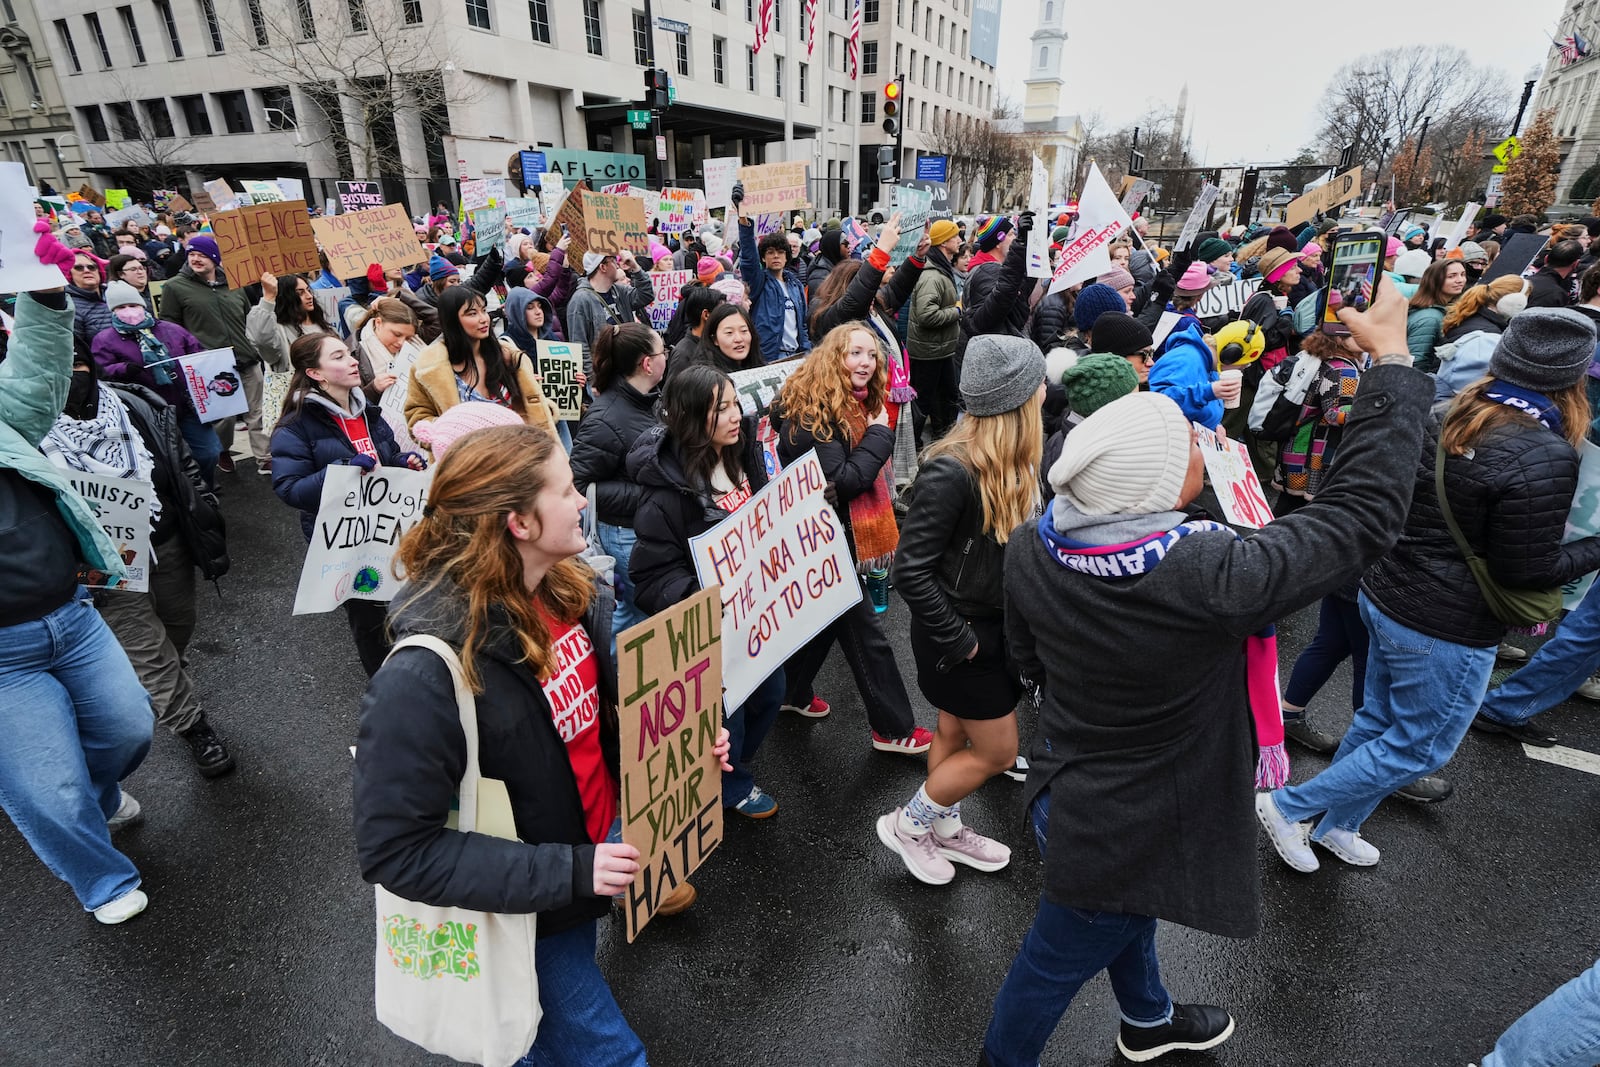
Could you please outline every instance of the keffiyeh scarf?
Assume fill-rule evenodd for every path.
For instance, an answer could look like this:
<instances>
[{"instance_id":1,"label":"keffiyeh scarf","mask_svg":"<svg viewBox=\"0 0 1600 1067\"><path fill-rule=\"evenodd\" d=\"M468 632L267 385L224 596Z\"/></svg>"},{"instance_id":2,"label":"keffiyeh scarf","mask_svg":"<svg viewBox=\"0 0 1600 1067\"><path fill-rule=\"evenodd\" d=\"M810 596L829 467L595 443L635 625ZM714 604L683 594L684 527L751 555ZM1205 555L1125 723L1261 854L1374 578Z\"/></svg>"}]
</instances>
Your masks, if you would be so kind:
<instances>
[{"instance_id":1,"label":"keffiyeh scarf","mask_svg":"<svg viewBox=\"0 0 1600 1067\"><path fill-rule=\"evenodd\" d=\"M96 416L90 420L76 420L65 414L60 415L40 445L40 451L58 467L79 472L142 481L153 484L154 460L142 437L133 426L126 407L114 390L100 383ZM161 513L159 495L151 492L151 522L154 527Z\"/></svg>"}]
</instances>

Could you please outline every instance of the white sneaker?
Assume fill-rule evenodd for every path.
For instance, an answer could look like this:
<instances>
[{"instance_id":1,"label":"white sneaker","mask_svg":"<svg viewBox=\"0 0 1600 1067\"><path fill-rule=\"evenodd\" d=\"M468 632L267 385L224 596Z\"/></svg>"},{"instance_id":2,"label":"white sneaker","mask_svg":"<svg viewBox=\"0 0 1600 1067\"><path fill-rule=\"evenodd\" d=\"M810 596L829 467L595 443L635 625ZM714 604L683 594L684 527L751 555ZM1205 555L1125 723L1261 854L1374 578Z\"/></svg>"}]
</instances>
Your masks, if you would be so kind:
<instances>
[{"instance_id":1,"label":"white sneaker","mask_svg":"<svg viewBox=\"0 0 1600 1067\"><path fill-rule=\"evenodd\" d=\"M1330 830L1321 838L1313 842L1320 845L1348 864L1359 866L1374 866L1379 862L1380 856L1379 850L1363 839L1358 832L1335 828Z\"/></svg>"},{"instance_id":2,"label":"white sneaker","mask_svg":"<svg viewBox=\"0 0 1600 1067\"><path fill-rule=\"evenodd\" d=\"M1308 829L1305 824L1291 823L1281 814L1270 792L1258 792L1255 801L1255 808L1258 819L1281 858L1293 869L1302 873L1310 873L1319 870L1320 864L1308 843Z\"/></svg>"},{"instance_id":3,"label":"white sneaker","mask_svg":"<svg viewBox=\"0 0 1600 1067\"><path fill-rule=\"evenodd\" d=\"M1600 674L1591 677L1577 688L1576 695L1592 701L1600 702Z\"/></svg>"},{"instance_id":4,"label":"white sneaker","mask_svg":"<svg viewBox=\"0 0 1600 1067\"><path fill-rule=\"evenodd\" d=\"M116 899L94 910L93 915L100 924L113 925L122 923L144 911L149 903L145 893L136 888Z\"/></svg>"},{"instance_id":5,"label":"white sneaker","mask_svg":"<svg viewBox=\"0 0 1600 1067\"><path fill-rule=\"evenodd\" d=\"M142 810L139 802L126 791L122 791L120 795L120 801L118 809L107 821L108 831L114 833L124 828L137 824L142 821Z\"/></svg>"}]
</instances>

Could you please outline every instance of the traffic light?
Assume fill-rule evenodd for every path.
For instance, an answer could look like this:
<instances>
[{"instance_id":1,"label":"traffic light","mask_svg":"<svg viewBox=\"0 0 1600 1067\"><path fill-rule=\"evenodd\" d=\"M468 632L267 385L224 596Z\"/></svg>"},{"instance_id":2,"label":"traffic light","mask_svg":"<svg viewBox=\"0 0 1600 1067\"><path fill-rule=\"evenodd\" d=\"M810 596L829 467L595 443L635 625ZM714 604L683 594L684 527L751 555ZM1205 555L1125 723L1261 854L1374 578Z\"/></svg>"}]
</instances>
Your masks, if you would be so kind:
<instances>
[{"instance_id":1,"label":"traffic light","mask_svg":"<svg viewBox=\"0 0 1600 1067\"><path fill-rule=\"evenodd\" d=\"M897 153L894 145L884 145L878 147L878 170L880 182L892 182L897 180Z\"/></svg>"},{"instance_id":2,"label":"traffic light","mask_svg":"<svg viewBox=\"0 0 1600 1067\"><path fill-rule=\"evenodd\" d=\"M901 87L898 79L886 84L883 90L884 100L883 109L884 119L882 125L884 132L891 137L898 137L900 128L900 101Z\"/></svg>"},{"instance_id":3,"label":"traffic light","mask_svg":"<svg viewBox=\"0 0 1600 1067\"><path fill-rule=\"evenodd\" d=\"M1145 169L1145 157L1143 152L1136 149L1130 149L1129 159L1128 174L1134 177L1142 177Z\"/></svg>"},{"instance_id":4,"label":"traffic light","mask_svg":"<svg viewBox=\"0 0 1600 1067\"><path fill-rule=\"evenodd\" d=\"M1345 145L1341 150L1337 166L1338 171L1342 172L1350 168L1353 160L1354 143Z\"/></svg>"},{"instance_id":5,"label":"traffic light","mask_svg":"<svg viewBox=\"0 0 1600 1067\"><path fill-rule=\"evenodd\" d=\"M646 90L645 99L646 107L655 111L664 111L668 108L670 101L669 79L666 70L657 68L645 71L645 84Z\"/></svg>"}]
</instances>

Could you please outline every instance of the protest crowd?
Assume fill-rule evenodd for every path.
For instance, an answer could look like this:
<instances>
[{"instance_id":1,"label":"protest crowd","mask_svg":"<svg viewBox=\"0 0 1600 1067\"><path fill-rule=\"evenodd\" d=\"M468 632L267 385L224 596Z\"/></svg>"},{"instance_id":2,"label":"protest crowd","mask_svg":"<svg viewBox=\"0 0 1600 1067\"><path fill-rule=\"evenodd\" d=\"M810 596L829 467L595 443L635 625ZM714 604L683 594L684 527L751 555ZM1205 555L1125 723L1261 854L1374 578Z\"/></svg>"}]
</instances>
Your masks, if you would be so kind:
<instances>
[{"instance_id":1,"label":"protest crowd","mask_svg":"<svg viewBox=\"0 0 1600 1067\"><path fill-rule=\"evenodd\" d=\"M629 928L697 906L690 861L640 848L628 796L645 692L673 668L691 693L680 752L720 781L683 824L698 818L771 820L789 800L763 788L764 742L780 717L863 713L861 747L926 764L917 790L860 822L920 882L937 887L1042 857L1043 896L970 1055L990 1067L1034 1065L1082 984L1105 970L1121 1011L1117 1050L1135 1063L1223 1044L1236 1027L1225 1008L1174 1000L1155 951L1159 920L1238 939L1262 930L1261 839L1295 872L1382 861L1365 828L1385 799L1437 805L1454 791L1444 771L1470 729L1542 747L1558 742L1537 714L1576 693L1600 701L1600 598L1561 590L1600 569L1600 517L1573 508L1600 387L1600 217L1557 225L1481 211L1448 232L1355 211L1197 231L1167 248L1121 207L949 217L904 208L878 223L815 216L748 167L721 197L663 211L627 191L573 188L530 226L505 213L494 230L443 203L412 220L399 206L329 214L285 202L153 202L113 229L96 206L34 199L35 262L14 278L0 374L0 706L14 742L0 748L0 803L34 851L101 924L120 924L161 903L114 838L144 815L120 784L146 757L157 722L184 742L201 776L234 771L225 718L209 716L188 664L200 584L226 578L229 481L259 474L297 515L309 552L295 610L344 612L367 687L354 749L354 839L361 875L408 913L537 918L533 973L496 975L494 1035L521 1044L525 1064L645 1064L648 1056L595 960L598 923L626 911ZM1589 970L1511 1024L1483 1067L1600 1062L1600 970ZM1015 778L1032 838L963 821L963 800ZM1346 658L1354 667L1353 722L1341 738L1324 732L1305 709ZM299 248L251 249L229 217L250 210L291 211L306 232ZM1315 604L1317 636L1294 661L1280 662L1274 624ZM710 674L659 657L715 625L721 651ZM910 614L912 661L897 660L884 629L892 592ZM820 693L816 679L837 644L858 694ZM1291 744L1333 758L1322 772L1291 779ZM908 682L939 710L932 730L914 721ZM1553 635L1530 658L1507 634ZM1521 668L1491 689L1496 660ZM1126 670L1131 647L1156 670Z\"/></svg>"}]
</instances>

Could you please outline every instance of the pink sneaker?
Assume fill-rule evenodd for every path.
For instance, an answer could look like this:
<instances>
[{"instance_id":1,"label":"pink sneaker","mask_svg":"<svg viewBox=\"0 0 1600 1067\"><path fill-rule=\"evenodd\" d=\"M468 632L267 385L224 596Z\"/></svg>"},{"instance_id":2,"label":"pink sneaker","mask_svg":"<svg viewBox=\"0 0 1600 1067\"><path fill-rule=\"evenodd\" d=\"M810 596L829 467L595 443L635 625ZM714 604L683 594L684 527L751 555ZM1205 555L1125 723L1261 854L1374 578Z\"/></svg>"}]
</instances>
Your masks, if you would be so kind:
<instances>
[{"instance_id":1,"label":"pink sneaker","mask_svg":"<svg viewBox=\"0 0 1600 1067\"><path fill-rule=\"evenodd\" d=\"M955 875L954 867L937 846L933 832L918 836L905 833L899 826L900 808L878 818L876 824L877 834L884 845L900 856L910 873L919 880L929 885L945 885L952 881Z\"/></svg>"},{"instance_id":2,"label":"pink sneaker","mask_svg":"<svg viewBox=\"0 0 1600 1067\"><path fill-rule=\"evenodd\" d=\"M1009 847L986 837L964 825L954 837L941 837L936 830L932 834L943 857L952 862L965 864L981 871L990 872L1001 870L1009 864L1011 853Z\"/></svg>"},{"instance_id":3,"label":"pink sneaker","mask_svg":"<svg viewBox=\"0 0 1600 1067\"><path fill-rule=\"evenodd\" d=\"M930 730L917 726L909 736L895 739L886 738L872 730L872 747L879 751L911 755L922 755L930 749L933 736Z\"/></svg>"},{"instance_id":4,"label":"pink sneaker","mask_svg":"<svg viewBox=\"0 0 1600 1067\"><path fill-rule=\"evenodd\" d=\"M793 712L805 717L813 719L819 719L827 717L831 711L831 706L819 697L813 696L809 704L804 707L788 704L782 705L782 710Z\"/></svg>"}]
</instances>

